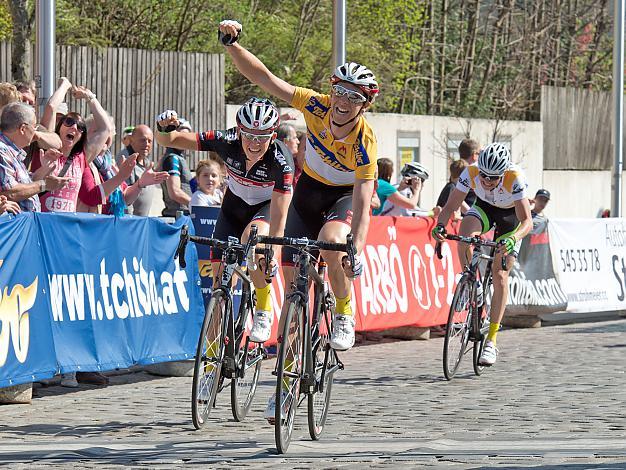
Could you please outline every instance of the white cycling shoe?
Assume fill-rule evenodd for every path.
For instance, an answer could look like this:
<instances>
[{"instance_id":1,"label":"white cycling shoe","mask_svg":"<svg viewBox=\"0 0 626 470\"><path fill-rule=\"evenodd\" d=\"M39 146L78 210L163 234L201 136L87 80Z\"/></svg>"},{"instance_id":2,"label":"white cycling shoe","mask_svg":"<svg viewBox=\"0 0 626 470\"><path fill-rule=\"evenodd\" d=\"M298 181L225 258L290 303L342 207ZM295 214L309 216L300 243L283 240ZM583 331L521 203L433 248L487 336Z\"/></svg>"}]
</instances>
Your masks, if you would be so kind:
<instances>
[{"instance_id":1,"label":"white cycling shoe","mask_svg":"<svg viewBox=\"0 0 626 470\"><path fill-rule=\"evenodd\" d=\"M492 341L486 341L481 355L479 359L479 364L485 366L492 366L497 361L498 350Z\"/></svg>"},{"instance_id":2,"label":"white cycling shoe","mask_svg":"<svg viewBox=\"0 0 626 470\"><path fill-rule=\"evenodd\" d=\"M350 315L336 314L333 321L333 326L330 341L330 345L332 349L343 351L350 349L355 344L355 322L354 315Z\"/></svg>"},{"instance_id":3,"label":"white cycling shoe","mask_svg":"<svg viewBox=\"0 0 626 470\"><path fill-rule=\"evenodd\" d=\"M275 423L276 398L276 392L270 398L266 409L264 415L265 419L272 425L276 424ZM286 400L288 396L288 391L281 391L281 403L286 407Z\"/></svg>"},{"instance_id":4,"label":"white cycling shoe","mask_svg":"<svg viewBox=\"0 0 626 470\"><path fill-rule=\"evenodd\" d=\"M273 313L271 312L259 310L255 312L253 320L253 324L250 333L250 341L258 343L262 343L270 339L273 316Z\"/></svg>"}]
</instances>

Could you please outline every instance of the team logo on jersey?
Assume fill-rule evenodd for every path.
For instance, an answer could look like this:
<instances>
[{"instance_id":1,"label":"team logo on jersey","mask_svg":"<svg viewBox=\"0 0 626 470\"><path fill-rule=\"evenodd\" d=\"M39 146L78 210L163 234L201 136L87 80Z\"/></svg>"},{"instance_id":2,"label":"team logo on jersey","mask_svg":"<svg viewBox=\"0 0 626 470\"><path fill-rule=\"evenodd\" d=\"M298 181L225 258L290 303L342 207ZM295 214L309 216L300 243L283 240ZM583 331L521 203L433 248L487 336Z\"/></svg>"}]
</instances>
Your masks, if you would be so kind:
<instances>
[{"instance_id":1,"label":"team logo on jersey","mask_svg":"<svg viewBox=\"0 0 626 470\"><path fill-rule=\"evenodd\" d=\"M293 173L284 173L283 176L283 185L286 187L288 187L292 185L293 183Z\"/></svg>"},{"instance_id":2,"label":"team logo on jersey","mask_svg":"<svg viewBox=\"0 0 626 470\"><path fill-rule=\"evenodd\" d=\"M323 130L319 133L320 138L322 139L326 139L327 137L327 130L325 129Z\"/></svg>"},{"instance_id":3,"label":"team logo on jersey","mask_svg":"<svg viewBox=\"0 0 626 470\"><path fill-rule=\"evenodd\" d=\"M465 178L459 178L459 183L464 186L469 188L470 187L469 180Z\"/></svg>"},{"instance_id":4,"label":"team logo on jersey","mask_svg":"<svg viewBox=\"0 0 626 470\"><path fill-rule=\"evenodd\" d=\"M346 152L347 150L346 146L342 144L342 145L337 148L337 153L345 157Z\"/></svg>"}]
</instances>

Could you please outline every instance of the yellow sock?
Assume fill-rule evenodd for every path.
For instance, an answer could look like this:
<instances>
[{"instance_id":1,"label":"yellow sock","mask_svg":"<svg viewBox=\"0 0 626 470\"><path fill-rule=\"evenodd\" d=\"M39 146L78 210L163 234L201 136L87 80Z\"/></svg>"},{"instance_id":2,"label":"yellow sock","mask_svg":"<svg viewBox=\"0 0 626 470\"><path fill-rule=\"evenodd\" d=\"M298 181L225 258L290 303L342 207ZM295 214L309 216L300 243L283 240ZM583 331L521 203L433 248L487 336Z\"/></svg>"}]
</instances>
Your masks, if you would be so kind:
<instances>
[{"instance_id":1,"label":"yellow sock","mask_svg":"<svg viewBox=\"0 0 626 470\"><path fill-rule=\"evenodd\" d=\"M345 315L352 316L352 312L350 298L350 293L347 297L343 298L336 298L336 313Z\"/></svg>"},{"instance_id":2,"label":"yellow sock","mask_svg":"<svg viewBox=\"0 0 626 470\"><path fill-rule=\"evenodd\" d=\"M271 292L271 285L269 284L263 288L259 289L260 288L255 288L256 298L257 302L256 303L256 311L264 311L271 312L272 310L270 290Z\"/></svg>"},{"instance_id":3,"label":"yellow sock","mask_svg":"<svg viewBox=\"0 0 626 470\"><path fill-rule=\"evenodd\" d=\"M487 336L487 340L493 342L494 346L496 345L496 337L500 327L500 324L498 323L491 322L490 324L489 331Z\"/></svg>"},{"instance_id":4,"label":"yellow sock","mask_svg":"<svg viewBox=\"0 0 626 470\"><path fill-rule=\"evenodd\" d=\"M295 361L293 360L285 359L285 370L291 372L293 372ZM289 383L290 379L284 376L283 375L282 384L282 389L286 391L290 390L289 389Z\"/></svg>"},{"instance_id":5,"label":"yellow sock","mask_svg":"<svg viewBox=\"0 0 626 470\"><path fill-rule=\"evenodd\" d=\"M216 358L218 353L218 347L219 343L217 339L213 339L207 348L206 355L207 358ZM215 364L212 362L207 362L205 365L205 373L209 373L215 368Z\"/></svg>"}]
</instances>

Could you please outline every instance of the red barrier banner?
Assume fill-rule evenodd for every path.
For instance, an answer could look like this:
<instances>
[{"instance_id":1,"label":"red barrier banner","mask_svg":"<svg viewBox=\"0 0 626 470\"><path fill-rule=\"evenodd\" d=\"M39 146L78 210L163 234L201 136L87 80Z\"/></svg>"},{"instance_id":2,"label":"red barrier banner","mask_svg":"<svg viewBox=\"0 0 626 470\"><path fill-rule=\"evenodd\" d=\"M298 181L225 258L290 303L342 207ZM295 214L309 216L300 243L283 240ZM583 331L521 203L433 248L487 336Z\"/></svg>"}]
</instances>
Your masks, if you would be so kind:
<instances>
[{"instance_id":1,"label":"red barrier banner","mask_svg":"<svg viewBox=\"0 0 626 470\"><path fill-rule=\"evenodd\" d=\"M403 326L413 326L424 327L445 324L454 292L457 274L461 269L454 244L444 243L442 247L443 259L439 260L435 253L434 241L430 233L435 223L434 218L410 217L372 217L368 234L366 247L363 252L365 264L363 274L353 283L353 305L357 314L357 331L383 330Z\"/></svg>"}]
</instances>

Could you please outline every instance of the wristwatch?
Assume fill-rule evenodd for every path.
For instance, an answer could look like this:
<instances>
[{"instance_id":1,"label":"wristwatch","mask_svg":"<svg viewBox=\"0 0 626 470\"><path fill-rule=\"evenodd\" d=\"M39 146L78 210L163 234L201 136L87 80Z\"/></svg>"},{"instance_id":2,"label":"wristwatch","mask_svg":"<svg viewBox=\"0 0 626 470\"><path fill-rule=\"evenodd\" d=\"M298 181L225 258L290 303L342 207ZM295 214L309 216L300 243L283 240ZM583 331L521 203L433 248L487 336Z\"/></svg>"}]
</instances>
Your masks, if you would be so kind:
<instances>
[{"instance_id":1,"label":"wristwatch","mask_svg":"<svg viewBox=\"0 0 626 470\"><path fill-rule=\"evenodd\" d=\"M43 179L39 181L40 191L38 192L45 192L46 190L46 183L45 179Z\"/></svg>"}]
</instances>

